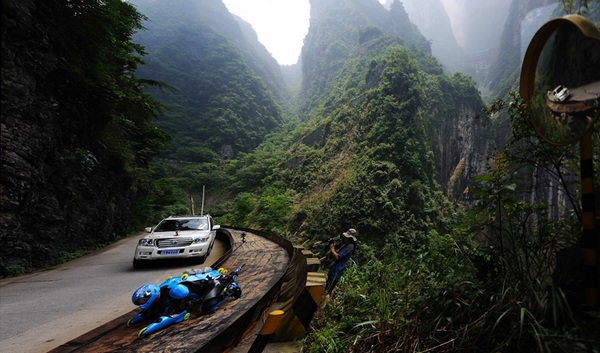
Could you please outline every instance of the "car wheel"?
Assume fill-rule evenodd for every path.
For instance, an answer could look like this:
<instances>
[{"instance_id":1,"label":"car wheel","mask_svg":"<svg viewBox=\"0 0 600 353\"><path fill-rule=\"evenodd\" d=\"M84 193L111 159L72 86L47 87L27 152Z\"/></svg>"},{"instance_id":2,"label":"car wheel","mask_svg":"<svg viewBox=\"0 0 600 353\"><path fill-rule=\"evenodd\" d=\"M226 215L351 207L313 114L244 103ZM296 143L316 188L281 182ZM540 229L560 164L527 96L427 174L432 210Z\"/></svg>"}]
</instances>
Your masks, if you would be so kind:
<instances>
[{"instance_id":1,"label":"car wheel","mask_svg":"<svg viewBox=\"0 0 600 353\"><path fill-rule=\"evenodd\" d=\"M134 258L133 261L133 268L136 269L144 268L145 264L145 262L141 260L138 260Z\"/></svg>"},{"instance_id":2,"label":"car wheel","mask_svg":"<svg viewBox=\"0 0 600 353\"><path fill-rule=\"evenodd\" d=\"M213 241L210 245L208 250L206 256L209 256L212 251L214 244L214 239Z\"/></svg>"},{"instance_id":3,"label":"car wheel","mask_svg":"<svg viewBox=\"0 0 600 353\"><path fill-rule=\"evenodd\" d=\"M138 334L138 338L142 338L147 330L149 328L145 327L141 329Z\"/></svg>"},{"instance_id":4,"label":"car wheel","mask_svg":"<svg viewBox=\"0 0 600 353\"><path fill-rule=\"evenodd\" d=\"M206 256L201 256L198 258L198 262L196 263L200 264L203 264L206 260Z\"/></svg>"}]
</instances>

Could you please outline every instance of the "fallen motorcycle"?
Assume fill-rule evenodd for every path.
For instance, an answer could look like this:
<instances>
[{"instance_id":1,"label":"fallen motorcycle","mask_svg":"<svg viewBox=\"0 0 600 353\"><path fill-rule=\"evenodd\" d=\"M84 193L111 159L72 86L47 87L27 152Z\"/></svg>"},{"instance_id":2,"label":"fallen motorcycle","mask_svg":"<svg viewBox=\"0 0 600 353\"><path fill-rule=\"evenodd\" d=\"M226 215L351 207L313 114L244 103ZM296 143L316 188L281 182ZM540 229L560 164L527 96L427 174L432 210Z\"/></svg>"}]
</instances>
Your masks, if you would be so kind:
<instances>
[{"instance_id":1,"label":"fallen motorcycle","mask_svg":"<svg viewBox=\"0 0 600 353\"><path fill-rule=\"evenodd\" d=\"M223 302L230 298L236 299L241 297L242 292L237 279L244 265L229 272L222 268L215 270L210 267L196 270L187 270L178 277L170 277L159 285L151 284L145 284L139 287L132 295L132 302L142 310L127 322L127 327L143 321L155 320L139 331L138 337L141 338L171 325L187 320L192 312L197 312L201 314L207 314L216 312Z\"/></svg>"}]
</instances>

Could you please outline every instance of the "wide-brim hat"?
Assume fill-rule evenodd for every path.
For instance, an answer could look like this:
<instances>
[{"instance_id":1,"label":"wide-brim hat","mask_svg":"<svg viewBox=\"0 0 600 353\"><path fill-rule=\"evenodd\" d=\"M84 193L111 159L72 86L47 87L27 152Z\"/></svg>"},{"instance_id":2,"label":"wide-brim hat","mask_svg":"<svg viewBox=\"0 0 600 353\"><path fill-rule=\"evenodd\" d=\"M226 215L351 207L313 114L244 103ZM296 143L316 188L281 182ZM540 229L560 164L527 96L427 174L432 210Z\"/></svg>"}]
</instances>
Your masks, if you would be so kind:
<instances>
[{"instance_id":1,"label":"wide-brim hat","mask_svg":"<svg viewBox=\"0 0 600 353\"><path fill-rule=\"evenodd\" d=\"M357 233L355 229L351 228L347 231L342 233L343 236L347 238L352 238L356 243L357 239L356 236Z\"/></svg>"}]
</instances>

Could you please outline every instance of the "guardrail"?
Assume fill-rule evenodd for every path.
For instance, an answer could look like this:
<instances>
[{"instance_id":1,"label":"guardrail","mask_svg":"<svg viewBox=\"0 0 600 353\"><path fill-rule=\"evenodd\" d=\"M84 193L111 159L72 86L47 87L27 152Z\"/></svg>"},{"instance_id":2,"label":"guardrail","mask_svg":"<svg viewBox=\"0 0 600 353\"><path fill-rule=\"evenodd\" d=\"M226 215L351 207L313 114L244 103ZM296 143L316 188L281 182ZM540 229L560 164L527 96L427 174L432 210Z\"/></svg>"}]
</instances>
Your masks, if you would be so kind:
<instances>
[{"instance_id":1,"label":"guardrail","mask_svg":"<svg viewBox=\"0 0 600 353\"><path fill-rule=\"evenodd\" d=\"M287 270L281 280L281 287L274 298L278 304L278 309L284 312L271 340L282 342L291 341L304 337L320 302L325 284L325 274L316 272L320 265L319 259L312 257L312 253L299 246L295 246L288 240L273 234L252 229L229 227L238 230L255 234L270 240L278 244L286 250L291 259Z\"/></svg>"},{"instance_id":2,"label":"guardrail","mask_svg":"<svg viewBox=\"0 0 600 353\"><path fill-rule=\"evenodd\" d=\"M282 278L281 287L277 294L277 301L280 305L278 309L284 311L272 340L281 342L290 341L304 337L320 302L326 281L325 274L317 271L320 266L320 260L312 256L312 252L305 250L300 246L295 246L288 240L266 232L242 228L228 227L230 228L257 234L278 244L286 250L291 259L288 269Z\"/></svg>"}]
</instances>

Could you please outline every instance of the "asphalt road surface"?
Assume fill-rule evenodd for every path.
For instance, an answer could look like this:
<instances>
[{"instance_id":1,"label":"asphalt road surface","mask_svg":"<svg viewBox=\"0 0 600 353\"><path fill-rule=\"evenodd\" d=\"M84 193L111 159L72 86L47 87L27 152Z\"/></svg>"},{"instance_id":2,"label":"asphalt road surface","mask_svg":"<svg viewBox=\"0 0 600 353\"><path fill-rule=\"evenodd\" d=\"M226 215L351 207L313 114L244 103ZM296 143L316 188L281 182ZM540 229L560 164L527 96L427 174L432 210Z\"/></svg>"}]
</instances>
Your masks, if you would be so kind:
<instances>
[{"instance_id":1,"label":"asphalt road surface","mask_svg":"<svg viewBox=\"0 0 600 353\"><path fill-rule=\"evenodd\" d=\"M224 247L222 243L216 242L211 254L203 264L177 261L155 265L145 269L134 270L132 266L133 255L137 241L144 235L140 233L121 240L97 252L52 268L18 277L0 280L0 353L38 353L47 352L79 336L136 308L131 302L131 296L138 287L146 283L160 284L169 276L177 276L187 268L201 268L214 263L223 255Z\"/></svg>"}]
</instances>

